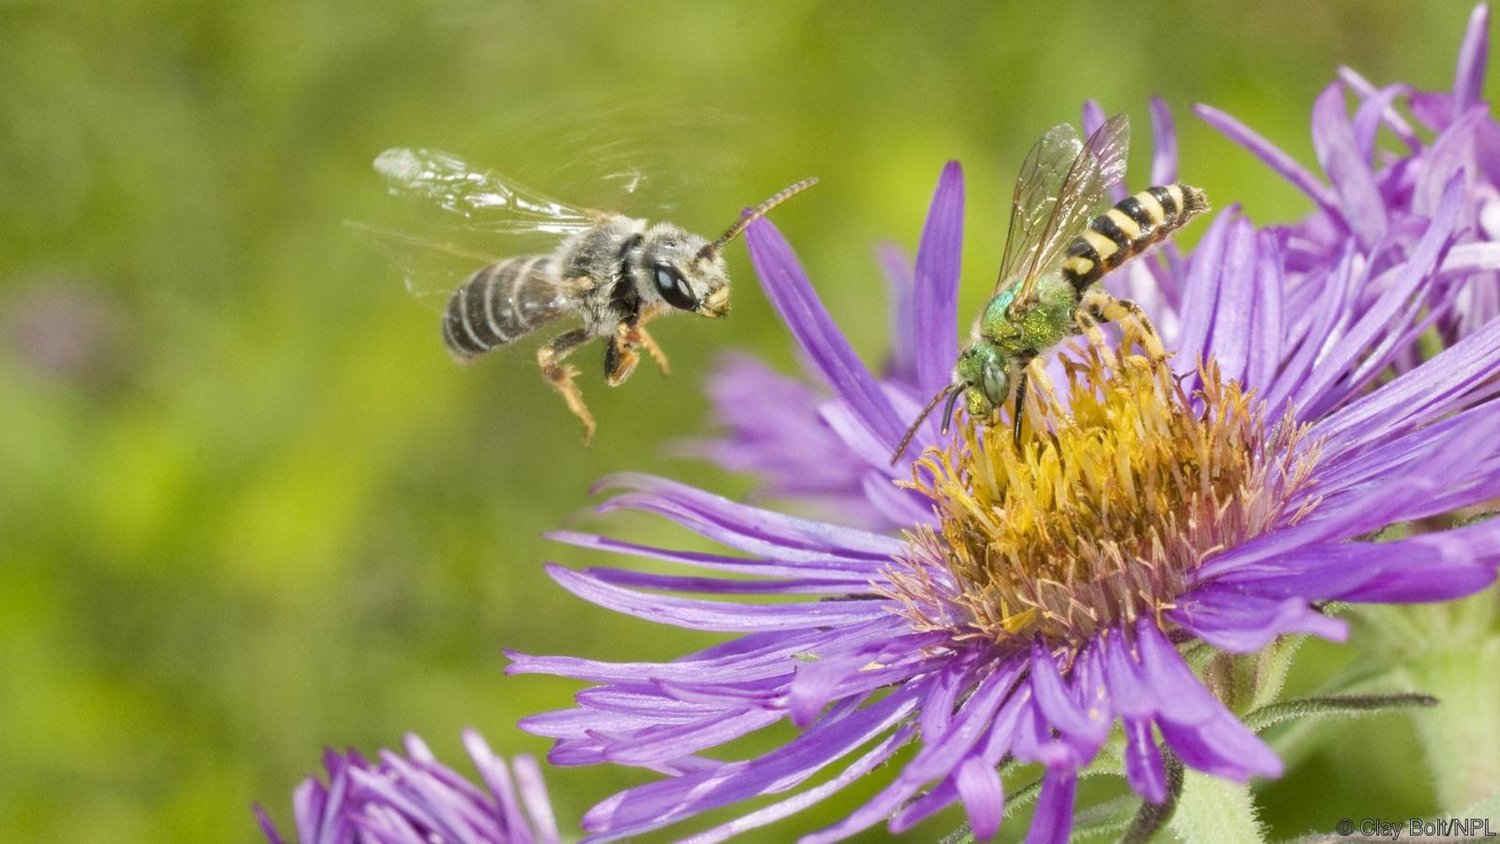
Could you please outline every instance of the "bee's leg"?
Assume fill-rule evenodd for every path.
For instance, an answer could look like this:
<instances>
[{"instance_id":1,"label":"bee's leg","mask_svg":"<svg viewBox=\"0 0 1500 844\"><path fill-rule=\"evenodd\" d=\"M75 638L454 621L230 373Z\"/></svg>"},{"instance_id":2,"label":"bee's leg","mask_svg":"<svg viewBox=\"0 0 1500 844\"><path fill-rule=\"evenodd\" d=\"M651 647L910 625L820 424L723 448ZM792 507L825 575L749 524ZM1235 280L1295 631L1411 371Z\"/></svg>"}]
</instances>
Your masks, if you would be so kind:
<instances>
[{"instance_id":1,"label":"bee's leg","mask_svg":"<svg viewBox=\"0 0 1500 844\"><path fill-rule=\"evenodd\" d=\"M1056 393L1055 387L1046 371L1041 357L1034 357L1026 368L1030 373L1029 384L1030 388L1038 393L1038 400L1045 411L1061 412L1062 404Z\"/></svg>"},{"instance_id":2,"label":"bee's leg","mask_svg":"<svg viewBox=\"0 0 1500 844\"><path fill-rule=\"evenodd\" d=\"M558 336L538 350L537 361L545 378L562 397L570 411L581 420L586 430L582 440L586 443L592 438L596 425L581 396L581 392L574 382L578 372L577 368L561 363L565 358L579 347L591 339L591 335L583 329L575 329Z\"/></svg>"},{"instance_id":3,"label":"bee's leg","mask_svg":"<svg viewBox=\"0 0 1500 844\"><path fill-rule=\"evenodd\" d=\"M1099 321L1092 312L1086 300L1074 311L1074 320L1077 333L1081 333L1086 336L1090 345L1105 362L1112 364L1115 359L1114 353L1109 347L1105 336L1099 325Z\"/></svg>"},{"instance_id":4,"label":"bee's leg","mask_svg":"<svg viewBox=\"0 0 1500 844\"><path fill-rule=\"evenodd\" d=\"M1028 369L1023 366L1020 371L1017 387L1013 424L1013 439L1014 447L1019 451L1022 446L1022 431L1026 399L1028 390Z\"/></svg>"},{"instance_id":5,"label":"bee's leg","mask_svg":"<svg viewBox=\"0 0 1500 844\"><path fill-rule=\"evenodd\" d=\"M654 339L642 326L637 326L639 342L657 365L663 374L670 374L670 367L666 356Z\"/></svg>"},{"instance_id":6,"label":"bee's leg","mask_svg":"<svg viewBox=\"0 0 1500 844\"><path fill-rule=\"evenodd\" d=\"M630 330L630 340L633 346L644 347L663 374L670 374L670 368L667 358L653 338L645 329L646 322L664 311L657 309L646 309L640 313Z\"/></svg>"},{"instance_id":7,"label":"bee's leg","mask_svg":"<svg viewBox=\"0 0 1500 844\"><path fill-rule=\"evenodd\" d=\"M1139 343L1153 363L1159 363L1165 359L1167 353L1148 317L1133 301L1115 298L1099 290L1090 290L1083 298L1079 308L1086 309L1099 322L1119 322Z\"/></svg>"},{"instance_id":8,"label":"bee's leg","mask_svg":"<svg viewBox=\"0 0 1500 844\"><path fill-rule=\"evenodd\" d=\"M606 348L604 366L606 383L610 386L619 386L632 374L639 361L637 350L638 340L634 333L640 329L634 329L622 322L617 327L616 333L611 337Z\"/></svg>"}]
</instances>

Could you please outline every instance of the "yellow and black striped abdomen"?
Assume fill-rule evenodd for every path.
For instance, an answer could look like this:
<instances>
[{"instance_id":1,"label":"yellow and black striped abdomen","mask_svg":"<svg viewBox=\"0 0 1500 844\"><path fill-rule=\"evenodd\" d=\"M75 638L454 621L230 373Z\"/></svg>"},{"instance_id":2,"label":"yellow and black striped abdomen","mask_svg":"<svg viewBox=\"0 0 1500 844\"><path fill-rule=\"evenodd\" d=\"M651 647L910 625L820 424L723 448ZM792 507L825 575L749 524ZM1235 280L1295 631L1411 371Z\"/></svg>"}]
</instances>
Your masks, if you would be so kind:
<instances>
[{"instance_id":1,"label":"yellow and black striped abdomen","mask_svg":"<svg viewBox=\"0 0 1500 844\"><path fill-rule=\"evenodd\" d=\"M1063 275L1079 293L1108 272L1165 238L1192 218L1209 208L1205 193L1198 188L1179 183L1162 186L1154 186L1127 198L1090 222L1088 228L1070 245L1062 265Z\"/></svg>"},{"instance_id":2,"label":"yellow and black striped abdomen","mask_svg":"<svg viewBox=\"0 0 1500 844\"><path fill-rule=\"evenodd\" d=\"M481 269L456 289L450 298L442 322L443 338L450 352L461 361L466 361L485 352L511 342L561 315L567 306L558 272L558 262L551 256L529 256L509 259Z\"/></svg>"}]
</instances>

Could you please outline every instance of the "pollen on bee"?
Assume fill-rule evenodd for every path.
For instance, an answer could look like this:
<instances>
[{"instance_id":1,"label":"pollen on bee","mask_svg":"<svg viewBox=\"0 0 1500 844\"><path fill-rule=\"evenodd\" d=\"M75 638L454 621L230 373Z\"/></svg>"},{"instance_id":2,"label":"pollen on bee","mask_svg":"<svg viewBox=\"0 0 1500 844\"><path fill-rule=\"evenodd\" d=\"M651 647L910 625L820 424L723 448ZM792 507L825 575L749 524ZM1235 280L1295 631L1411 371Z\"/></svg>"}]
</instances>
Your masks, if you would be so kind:
<instances>
[{"instance_id":1,"label":"pollen on bee","mask_svg":"<svg viewBox=\"0 0 1500 844\"><path fill-rule=\"evenodd\" d=\"M931 449L918 461L910 486L933 500L940 523L908 534L907 555L892 568L890 593L918 626L998 641L1040 635L1052 642L1080 642L1101 628L1169 610L1190 583L1193 570L1223 547L1250 539L1287 520L1297 520L1313 505L1296 503L1316 458L1316 446L1306 441L1306 429L1287 416L1268 425L1261 402L1235 382L1225 379L1212 359L1199 363L1199 387L1189 393L1165 361L1134 354L1110 355L1090 346L1065 351L1066 390L1042 384L1029 401L1024 446L1015 448L1009 424L965 424L949 448Z\"/></svg>"}]
</instances>

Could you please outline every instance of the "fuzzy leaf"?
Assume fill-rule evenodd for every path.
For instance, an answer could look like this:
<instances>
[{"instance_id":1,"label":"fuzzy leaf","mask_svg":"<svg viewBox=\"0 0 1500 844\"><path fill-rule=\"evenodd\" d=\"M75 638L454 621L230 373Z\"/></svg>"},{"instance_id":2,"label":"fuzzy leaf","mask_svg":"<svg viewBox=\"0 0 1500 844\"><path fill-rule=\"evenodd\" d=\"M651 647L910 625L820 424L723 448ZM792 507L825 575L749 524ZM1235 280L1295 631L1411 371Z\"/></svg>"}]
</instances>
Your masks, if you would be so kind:
<instances>
[{"instance_id":1,"label":"fuzzy leaf","mask_svg":"<svg viewBox=\"0 0 1500 844\"><path fill-rule=\"evenodd\" d=\"M1308 718L1342 717L1347 718L1361 717L1391 710L1436 706L1439 700L1429 695L1410 693L1383 695L1343 695L1307 698L1276 703L1261 707L1243 716L1242 721L1253 730L1258 732L1283 722Z\"/></svg>"}]
</instances>

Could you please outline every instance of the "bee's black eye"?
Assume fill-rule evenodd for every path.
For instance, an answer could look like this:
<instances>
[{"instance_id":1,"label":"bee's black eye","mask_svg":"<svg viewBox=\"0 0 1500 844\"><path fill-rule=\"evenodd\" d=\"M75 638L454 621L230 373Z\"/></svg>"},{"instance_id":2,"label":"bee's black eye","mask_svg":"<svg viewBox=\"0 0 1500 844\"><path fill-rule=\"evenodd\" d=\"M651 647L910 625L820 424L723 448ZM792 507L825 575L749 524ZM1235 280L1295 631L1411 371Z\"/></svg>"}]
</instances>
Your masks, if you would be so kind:
<instances>
[{"instance_id":1,"label":"bee's black eye","mask_svg":"<svg viewBox=\"0 0 1500 844\"><path fill-rule=\"evenodd\" d=\"M677 309L692 310L696 308L698 304L697 300L683 276L674 268L668 265L660 264L655 267L655 282L658 291L665 301Z\"/></svg>"}]
</instances>

